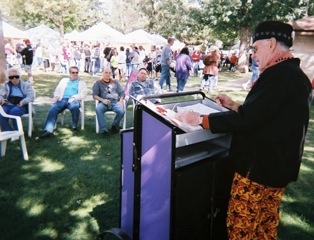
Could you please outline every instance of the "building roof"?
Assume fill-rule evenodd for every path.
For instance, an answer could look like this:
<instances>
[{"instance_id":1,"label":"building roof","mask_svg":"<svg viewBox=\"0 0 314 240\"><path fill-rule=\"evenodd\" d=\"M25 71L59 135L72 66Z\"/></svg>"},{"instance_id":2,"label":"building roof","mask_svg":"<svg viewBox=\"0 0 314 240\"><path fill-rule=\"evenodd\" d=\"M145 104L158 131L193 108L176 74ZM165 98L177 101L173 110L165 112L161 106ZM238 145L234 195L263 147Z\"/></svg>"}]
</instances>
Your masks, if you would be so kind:
<instances>
[{"instance_id":1,"label":"building roof","mask_svg":"<svg viewBox=\"0 0 314 240\"><path fill-rule=\"evenodd\" d=\"M292 25L294 30L297 34L304 35L314 35L314 16L310 16L294 21L293 21L291 25Z\"/></svg>"}]
</instances>

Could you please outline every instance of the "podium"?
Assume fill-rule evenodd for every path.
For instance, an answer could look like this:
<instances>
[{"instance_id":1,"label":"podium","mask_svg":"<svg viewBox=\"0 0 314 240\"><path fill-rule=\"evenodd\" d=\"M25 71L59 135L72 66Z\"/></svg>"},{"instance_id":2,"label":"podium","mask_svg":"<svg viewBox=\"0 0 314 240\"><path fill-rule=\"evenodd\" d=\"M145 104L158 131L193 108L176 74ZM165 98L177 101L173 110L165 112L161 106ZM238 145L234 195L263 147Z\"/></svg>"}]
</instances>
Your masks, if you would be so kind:
<instances>
[{"instance_id":1,"label":"podium","mask_svg":"<svg viewBox=\"0 0 314 240\"><path fill-rule=\"evenodd\" d=\"M188 132L184 131L159 113L150 104L146 104L149 98L136 102L134 117L134 128L121 131L121 181L120 228L133 240L181 240L228 239L225 220L233 174L234 173L232 164L229 160L228 155L231 139L231 134L213 134L209 130L201 129ZM159 105L162 109L175 110L179 107L192 105L200 103L220 111L227 111L209 99L201 92L185 92L185 93L157 95L151 97L164 99L180 97L184 99L199 94L201 98L193 98L182 101L177 101L165 103Z\"/></svg>"}]
</instances>

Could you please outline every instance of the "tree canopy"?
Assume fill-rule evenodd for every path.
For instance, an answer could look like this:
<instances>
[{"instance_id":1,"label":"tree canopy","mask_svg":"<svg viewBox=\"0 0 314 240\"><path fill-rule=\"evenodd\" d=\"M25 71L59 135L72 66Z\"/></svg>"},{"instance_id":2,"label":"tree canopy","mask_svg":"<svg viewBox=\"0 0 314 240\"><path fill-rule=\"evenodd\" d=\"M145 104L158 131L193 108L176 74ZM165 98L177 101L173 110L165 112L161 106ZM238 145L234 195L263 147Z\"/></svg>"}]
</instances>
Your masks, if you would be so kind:
<instances>
[{"instance_id":1,"label":"tree canopy","mask_svg":"<svg viewBox=\"0 0 314 240\"><path fill-rule=\"evenodd\" d=\"M310 0L197 0L73 0L61 0L55 1L33 0L18 0L12 1L6 0L2 0L0 5L4 19L14 23L24 29L30 28L40 24L44 24L60 32L61 36L66 32L86 29L98 22L103 21L107 23L114 28L124 33L127 33L137 29L142 28L151 33L157 33L165 37L174 36L180 40L190 44L199 44L205 40L210 43L214 42L218 39L222 40L225 46L230 46L235 44L239 39L243 43L248 44L249 38L253 28L258 22L265 20L281 20L285 21L298 19L304 16L314 14L314 2Z\"/></svg>"}]
</instances>

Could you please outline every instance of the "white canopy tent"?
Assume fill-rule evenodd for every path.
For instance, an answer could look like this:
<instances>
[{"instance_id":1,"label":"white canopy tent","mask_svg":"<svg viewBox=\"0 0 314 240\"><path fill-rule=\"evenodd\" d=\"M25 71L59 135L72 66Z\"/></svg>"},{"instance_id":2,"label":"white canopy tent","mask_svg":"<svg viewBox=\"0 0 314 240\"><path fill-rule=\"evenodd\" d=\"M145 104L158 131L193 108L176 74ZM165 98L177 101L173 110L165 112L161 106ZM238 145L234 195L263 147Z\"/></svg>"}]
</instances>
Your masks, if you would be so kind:
<instances>
[{"instance_id":1,"label":"white canopy tent","mask_svg":"<svg viewBox=\"0 0 314 240\"><path fill-rule=\"evenodd\" d=\"M139 29L125 35L127 37L132 40L133 43L138 44L147 44L156 45L155 40L151 34L142 29Z\"/></svg>"},{"instance_id":2,"label":"white canopy tent","mask_svg":"<svg viewBox=\"0 0 314 240\"><path fill-rule=\"evenodd\" d=\"M33 46L35 47L37 43L41 43L46 45L49 47L53 48L57 48L60 44L60 36L59 32L56 31L43 24L27 30L25 31L29 34L29 38Z\"/></svg>"},{"instance_id":3,"label":"white canopy tent","mask_svg":"<svg viewBox=\"0 0 314 240\"><path fill-rule=\"evenodd\" d=\"M127 39L124 34L114 29L105 23L101 22L97 24L86 30L82 32L78 35L81 39L82 40L99 41L103 41L117 43L131 42Z\"/></svg>"},{"instance_id":4,"label":"white canopy tent","mask_svg":"<svg viewBox=\"0 0 314 240\"><path fill-rule=\"evenodd\" d=\"M25 32L9 24L4 21L2 21L3 30L4 38L13 38L17 39L28 38L28 34Z\"/></svg>"},{"instance_id":5,"label":"white canopy tent","mask_svg":"<svg viewBox=\"0 0 314 240\"><path fill-rule=\"evenodd\" d=\"M76 30L71 31L73 32L67 33L64 35L65 40L66 39L72 41L79 41L83 40L81 38L81 33Z\"/></svg>"},{"instance_id":6,"label":"white canopy tent","mask_svg":"<svg viewBox=\"0 0 314 240\"><path fill-rule=\"evenodd\" d=\"M167 39L158 34L153 34L151 35L154 40L155 44L158 45L163 45L167 43Z\"/></svg>"},{"instance_id":7,"label":"white canopy tent","mask_svg":"<svg viewBox=\"0 0 314 240\"><path fill-rule=\"evenodd\" d=\"M45 39L53 39L58 40L60 39L60 35L59 32L56 31L43 24L32 28L31 28L25 31L28 33L30 40L34 42L35 41Z\"/></svg>"},{"instance_id":8,"label":"white canopy tent","mask_svg":"<svg viewBox=\"0 0 314 240\"><path fill-rule=\"evenodd\" d=\"M179 50L185 47L186 46L185 43L181 42L180 41L176 39L174 42L173 46L171 47L173 51L174 50Z\"/></svg>"}]
</instances>

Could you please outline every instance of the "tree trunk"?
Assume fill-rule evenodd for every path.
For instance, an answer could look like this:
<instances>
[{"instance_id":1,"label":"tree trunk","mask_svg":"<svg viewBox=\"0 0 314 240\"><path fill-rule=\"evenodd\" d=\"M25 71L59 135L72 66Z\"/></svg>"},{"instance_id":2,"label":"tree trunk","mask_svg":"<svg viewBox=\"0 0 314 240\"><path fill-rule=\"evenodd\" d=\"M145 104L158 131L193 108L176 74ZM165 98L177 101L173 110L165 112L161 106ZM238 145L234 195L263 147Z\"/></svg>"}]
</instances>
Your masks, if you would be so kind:
<instances>
[{"instance_id":1,"label":"tree trunk","mask_svg":"<svg viewBox=\"0 0 314 240\"><path fill-rule=\"evenodd\" d=\"M242 26L240 30L240 47L239 52L238 69L239 71L244 73L248 71L248 53L251 41L251 32L249 26Z\"/></svg>"}]
</instances>

